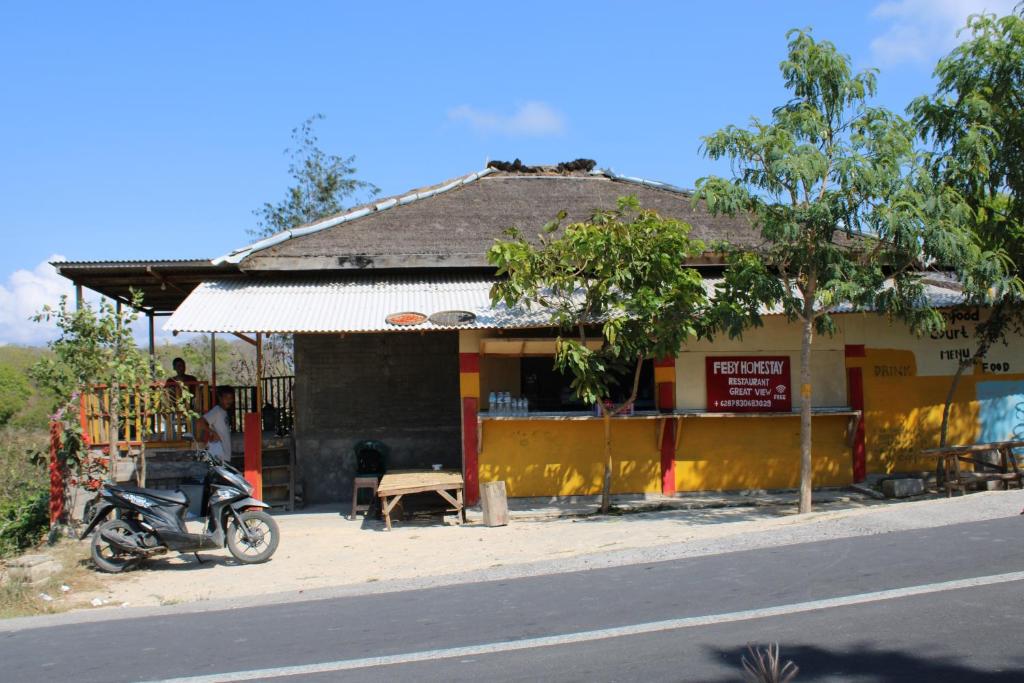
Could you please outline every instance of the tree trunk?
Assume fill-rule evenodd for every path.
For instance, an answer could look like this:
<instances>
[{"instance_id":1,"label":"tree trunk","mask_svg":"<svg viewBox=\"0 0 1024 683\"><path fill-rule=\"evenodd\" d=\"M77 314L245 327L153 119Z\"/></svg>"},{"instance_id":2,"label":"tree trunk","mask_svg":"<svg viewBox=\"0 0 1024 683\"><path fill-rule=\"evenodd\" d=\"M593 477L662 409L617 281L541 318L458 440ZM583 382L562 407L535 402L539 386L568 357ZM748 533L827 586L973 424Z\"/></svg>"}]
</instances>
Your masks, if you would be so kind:
<instances>
[{"instance_id":1,"label":"tree trunk","mask_svg":"<svg viewBox=\"0 0 1024 683\"><path fill-rule=\"evenodd\" d=\"M952 381L945 401L941 425L939 448L947 446L948 426L949 419L951 412L951 405L953 400L961 378L966 367L966 363L960 362Z\"/></svg>"},{"instance_id":2,"label":"tree trunk","mask_svg":"<svg viewBox=\"0 0 1024 683\"><path fill-rule=\"evenodd\" d=\"M800 413L800 452L801 456L800 481L799 514L809 513L812 508L812 396L811 373L811 347L813 339L813 326L814 322L813 305L805 304L800 363L801 398ZM809 300L813 302L813 296Z\"/></svg>"},{"instance_id":3,"label":"tree trunk","mask_svg":"<svg viewBox=\"0 0 1024 683\"><path fill-rule=\"evenodd\" d=\"M119 447L120 415L119 407L120 401L119 392L119 388L115 382L110 382L108 389L108 408L110 417L108 438L109 444L109 453L108 478L110 483L115 483L115 465Z\"/></svg>"},{"instance_id":4,"label":"tree trunk","mask_svg":"<svg viewBox=\"0 0 1024 683\"><path fill-rule=\"evenodd\" d=\"M136 476L138 485L144 488L146 485L146 452L145 439L143 438L141 442L140 447L136 471Z\"/></svg>"},{"instance_id":5,"label":"tree trunk","mask_svg":"<svg viewBox=\"0 0 1024 683\"><path fill-rule=\"evenodd\" d=\"M969 359L962 359L958 365L945 401L941 425L939 446L943 447L947 445L949 417L951 413L951 405L960 381L965 370L969 367L973 367L977 362L986 357L992 345L1000 339L1005 341L1007 328L1010 322L1005 313L1007 305L1007 298L1002 298L992 309L987 320L975 327L974 333L978 338L978 345Z\"/></svg>"},{"instance_id":6,"label":"tree trunk","mask_svg":"<svg viewBox=\"0 0 1024 683\"><path fill-rule=\"evenodd\" d=\"M603 481L600 513L606 514L610 507L610 494L613 464L612 459L611 434L611 416L605 405L601 404L602 419L604 428L604 439L606 460Z\"/></svg>"},{"instance_id":7,"label":"tree trunk","mask_svg":"<svg viewBox=\"0 0 1024 683\"><path fill-rule=\"evenodd\" d=\"M601 507L600 512L605 515L610 507L610 493L613 467L611 437L611 416L620 414L636 401L644 357L638 356L636 364L631 395L626 401L611 410L601 402L601 414L603 419L606 461L602 489Z\"/></svg>"}]
</instances>

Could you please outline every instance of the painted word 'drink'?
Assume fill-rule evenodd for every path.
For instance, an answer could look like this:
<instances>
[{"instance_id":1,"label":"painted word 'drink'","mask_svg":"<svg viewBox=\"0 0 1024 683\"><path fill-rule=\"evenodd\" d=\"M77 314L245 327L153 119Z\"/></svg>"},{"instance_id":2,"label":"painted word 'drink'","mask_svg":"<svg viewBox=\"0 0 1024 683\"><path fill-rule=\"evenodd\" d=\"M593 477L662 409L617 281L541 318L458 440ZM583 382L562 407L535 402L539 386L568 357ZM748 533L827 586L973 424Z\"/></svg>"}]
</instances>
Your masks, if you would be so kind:
<instances>
[{"instance_id":1,"label":"painted word 'drink'","mask_svg":"<svg viewBox=\"0 0 1024 683\"><path fill-rule=\"evenodd\" d=\"M707 410L711 411L748 412L787 412L791 410L792 402L790 360L788 356L760 357L706 357Z\"/></svg>"}]
</instances>

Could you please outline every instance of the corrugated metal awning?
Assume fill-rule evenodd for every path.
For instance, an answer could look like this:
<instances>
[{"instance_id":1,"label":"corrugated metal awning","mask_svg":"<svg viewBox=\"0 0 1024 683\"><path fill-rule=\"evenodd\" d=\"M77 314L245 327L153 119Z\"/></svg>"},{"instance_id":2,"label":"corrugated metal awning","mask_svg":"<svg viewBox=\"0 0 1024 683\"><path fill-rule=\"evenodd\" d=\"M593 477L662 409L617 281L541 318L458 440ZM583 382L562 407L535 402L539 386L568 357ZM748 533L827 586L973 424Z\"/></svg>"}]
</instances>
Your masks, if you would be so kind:
<instances>
[{"instance_id":1,"label":"corrugated metal awning","mask_svg":"<svg viewBox=\"0 0 1024 683\"><path fill-rule=\"evenodd\" d=\"M490 289L494 281L488 278L448 276L394 277L374 276L352 279L262 280L204 282L193 291L163 326L164 330L180 332L223 332L312 333L402 331L485 328L523 328L544 326L547 318L542 312L510 311L504 306L490 307ZM438 325L428 321L414 325L393 325L385 321L389 315L410 312L429 316L446 311L466 311L476 316L472 321L453 325Z\"/></svg>"},{"instance_id":2,"label":"corrugated metal awning","mask_svg":"<svg viewBox=\"0 0 1024 683\"><path fill-rule=\"evenodd\" d=\"M319 333L409 331L454 329L520 329L550 326L548 313L542 309L524 310L490 305L490 290L495 280L482 277L444 275L411 277L379 275L344 279L323 278L256 280L221 280L202 283L190 294L163 326L163 330L178 332L214 332ZM438 325L428 320L416 325L395 325L387 322L388 316L401 313L418 313L427 317L446 311L464 311L473 314L471 320L451 325ZM924 294L930 306L943 308L957 305L963 301L962 293L941 284L927 283ZM714 296L719 279L708 278L703 281L709 296ZM762 308L762 315L780 315L781 307ZM842 304L835 309L837 313L853 312L852 305Z\"/></svg>"}]
</instances>

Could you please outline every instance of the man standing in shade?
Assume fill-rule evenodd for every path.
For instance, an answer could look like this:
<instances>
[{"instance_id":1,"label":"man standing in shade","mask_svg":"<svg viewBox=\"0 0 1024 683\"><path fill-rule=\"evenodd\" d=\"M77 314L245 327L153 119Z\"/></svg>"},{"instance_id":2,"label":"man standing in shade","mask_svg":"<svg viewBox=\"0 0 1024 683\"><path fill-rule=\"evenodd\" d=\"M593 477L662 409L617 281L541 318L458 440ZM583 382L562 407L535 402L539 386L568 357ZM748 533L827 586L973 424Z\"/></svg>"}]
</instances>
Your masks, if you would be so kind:
<instances>
[{"instance_id":1,"label":"man standing in shade","mask_svg":"<svg viewBox=\"0 0 1024 683\"><path fill-rule=\"evenodd\" d=\"M234 406L234 392L232 387L218 387L217 394L217 404L203 415L198 423L198 440L210 453L219 457L222 461L230 463L232 451L231 444L230 419L230 413Z\"/></svg>"}]
</instances>

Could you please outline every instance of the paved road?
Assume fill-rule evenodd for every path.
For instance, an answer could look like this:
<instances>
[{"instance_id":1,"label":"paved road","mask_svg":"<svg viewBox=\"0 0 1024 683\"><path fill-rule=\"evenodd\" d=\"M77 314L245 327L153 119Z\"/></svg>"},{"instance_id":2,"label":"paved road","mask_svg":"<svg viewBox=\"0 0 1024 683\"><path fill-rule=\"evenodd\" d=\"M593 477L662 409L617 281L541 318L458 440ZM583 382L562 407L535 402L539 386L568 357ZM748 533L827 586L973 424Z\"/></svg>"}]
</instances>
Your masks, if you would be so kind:
<instances>
[{"instance_id":1,"label":"paved road","mask_svg":"<svg viewBox=\"0 0 1024 683\"><path fill-rule=\"evenodd\" d=\"M1024 517L928 529L582 572L299 603L39 628L0 634L0 679L7 681L140 681L249 671L251 681L286 672L295 681L549 680L554 681L739 681L739 659L747 642L780 641L784 655L802 667L797 681L1024 681ZM243 680L235 675L204 680Z\"/></svg>"}]
</instances>

